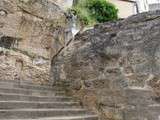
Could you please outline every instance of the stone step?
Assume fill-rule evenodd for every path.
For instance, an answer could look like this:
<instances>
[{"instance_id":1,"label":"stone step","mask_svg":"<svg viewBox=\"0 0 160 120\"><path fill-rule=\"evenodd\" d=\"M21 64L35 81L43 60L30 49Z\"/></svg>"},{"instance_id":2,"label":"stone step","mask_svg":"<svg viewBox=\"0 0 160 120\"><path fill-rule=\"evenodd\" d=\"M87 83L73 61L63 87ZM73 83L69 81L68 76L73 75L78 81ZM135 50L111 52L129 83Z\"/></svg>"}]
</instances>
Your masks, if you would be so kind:
<instances>
[{"instance_id":1,"label":"stone step","mask_svg":"<svg viewBox=\"0 0 160 120\"><path fill-rule=\"evenodd\" d=\"M52 87L48 85L38 85L27 82L11 81L7 80L9 81L0 81L0 120L98 120L98 117L92 113L83 108L80 104L80 102L71 97L67 97L65 92L63 88L57 87Z\"/></svg>"},{"instance_id":2,"label":"stone step","mask_svg":"<svg viewBox=\"0 0 160 120\"><path fill-rule=\"evenodd\" d=\"M31 119L27 118L29 119L0 119L3 120L98 120L98 116L96 115L83 115L79 116L74 116L60 117L51 117L45 118L47 117L43 118L39 118L35 119L29 118Z\"/></svg>"},{"instance_id":3,"label":"stone step","mask_svg":"<svg viewBox=\"0 0 160 120\"><path fill-rule=\"evenodd\" d=\"M152 104L154 105L150 105L149 104L148 109L150 112L151 113L153 114L151 115L158 116L159 119L157 120L160 120L160 104Z\"/></svg>"},{"instance_id":4,"label":"stone step","mask_svg":"<svg viewBox=\"0 0 160 120\"><path fill-rule=\"evenodd\" d=\"M131 108L125 109L124 114L124 119L127 120L160 120L160 104L152 104L150 105L144 106L140 106L138 105Z\"/></svg>"},{"instance_id":5,"label":"stone step","mask_svg":"<svg viewBox=\"0 0 160 120\"><path fill-rule=\"evenodd\" d=\"M62 88L58 87L45 86L39 85L31 85L21 84L15 83L9 82L11 83L7 82L0 82L0 87L11 88L22 88L29 89L42 90L53 90L51 91L56 90L62 90Z\"/></svg>"},{"instance_id":6,"label":"stone step","mask_svg":"<svg viewBox=\"0 0 160 120\"><path fill-rule=\"evenodd\" d=\"M148 105L149 108L156 108L160 109L160 104L157 103L157 104Z\"/></svg>"},{"instance_id":7,"label":"stone step","mask_svg":"<svg viewBox=\"0 0 160 120\"><path fill-rule=\"evenodd\" d=\"M156 102L152 99L154 98L154 94L152 90L148 89L140 88L136 87L132 87L132 88L125 89L125 94L127 95L124 95L128 97L126 98L128 102L128 104L135 105L137 105L138 102L138 105L142 105L142 106L144 105L153 104Z\"/></svg>"},{"instance_id":8,"label":"stone step","mask_svg":"<svg viewBox=\"0 0 160 120\"><path fill-rule=\"evenodd\" d=\"M65 95L65 91L60 91L56 90L58 91L54 90L55 91L51 90L36 90L21 88L6 88L0 87L0 93L10 93L17 94L30 95L45 96L52 96L61 95Z\"/></svg>"},{"instance_id":9,"label":"stone step","mask_svg":"<svg viewBox=\"0 0 160 120\"><path fill-rule=\"evenodd\" d=\"M34 118L49 117L57 117L61 116L61 117L63 116L65 117L70 116L74 116L72 115L76 116L79 115L77 116L84 115L88 115L92 114L84 109L10 109L8 110L0 110L0 118L3 119L17 119L30 118Z\"/></svg>"},{"instance_id":10,"label":"stone step","mask_svg":"<svg viewBox=\"0 0 160 120\"><path fill-rule=\"evenodd\" d=\"M81 108L80 103L78 102L37 102L21 101L0 101L0 109L16 109L20 108L18 109L25 108Z\"/></svg>"},{"instance_id":11,"label":"stone step","mask_svg":"<svg viewBox=\"0 0 160 120\"><path fill-rule=\"evenodd\" d=\"M24 101L38 101L36 102L41 101L49 101L47 102L54 101L66 101L66 102L70 101L74 101L75 100L70 97L62 96L46 97L48 96L36 96L26 95L12 94L0 93L0 101L9 101L13 100Z\"/></svg>"},{"instance_id":12,"label":"stone step","mask_svg":"<svg viewBox=\"0 0 160 120\"><path fill-rule=\"evenodd\" d=\"M142 107L137 105L137 107L130 109L126 109L124 113L124 120L128 120L129 117L129 120L159 120L160 118L160 108L158 107Z\"/></svg>"},{"instance_id":13,"label":"stone step","mask_svg":"<svg viewBox=\"0 0 160 120\"><path fill-rule=\"evenodd\" d=\"M41 84L40 83L29 80L0 80L0 82L4 82L15 83L20 84L18 83L29 85L38 85L49 86L53 86L49 83Z\"/></svg>"}]
</instances>

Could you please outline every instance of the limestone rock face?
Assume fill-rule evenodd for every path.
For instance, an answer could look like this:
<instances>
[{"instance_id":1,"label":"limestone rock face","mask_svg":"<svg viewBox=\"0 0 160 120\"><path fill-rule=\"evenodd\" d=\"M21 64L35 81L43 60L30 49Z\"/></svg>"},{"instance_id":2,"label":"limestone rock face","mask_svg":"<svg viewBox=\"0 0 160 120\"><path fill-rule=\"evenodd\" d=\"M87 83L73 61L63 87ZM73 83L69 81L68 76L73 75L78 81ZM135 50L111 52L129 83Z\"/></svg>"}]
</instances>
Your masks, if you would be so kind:
<instances>
[{"instance_id":1,"label":"limestone rock face","mask_svg":"<svg viewBox=\"0 0 160 120\"><path fill-rule=\"evenodd\" d=\"M39 81L49 81L50 58L56 54L65 44L66 31L67 25L67 21L64 13L59 6L49 0L1 0L0 3L0 51L2 54L0 57L1 62L0 66L1 72L0 70L1 79L29 79L37 81L39 78Z\"/></svg>"},{"instance_id":2,"label":"limestone rock face","mask_svg":"<svg viewBox=\"0 0 160 120\"><path fill-rule=\"evenodd\" d=\"M58 28L65 27L66 21L65 22L66 19L63 11L55 4L46 0L1 0L0 3L0 9L1 7L0 14L0 28L1 44L7 44L6 43L8 41L10 41L10 46L14 47L14 48L22 51L26 51L29 53L33 55L41 56L46 58L50 58L50 52L56 52L56 47L53 51L52 49L53 49L52 45L54 44L54 33ZM64 40L65 39L61 39L59 45L60 43L59 47L64 45ZM59 36L61 34L61 37L63 38L64 34L64 31L61 31L61 33L59 32ZM2 40L5 39L5 43Z\"/></svg>"},{"instance_id":3,"label":"limestone rock face","mask_svg":"<svg viewBox=\"0 0 160 120\"><path fill-rule=\"evenodd\" d=\"M123 20L96 25L94 29L88 30L83 33L79 33L75 38L60 54L53 58L52 62L52 66L53 82L59 84L64 85L76 96L86 103L92 108L98 111L101 115L103 120L159 120L160 116L160 98L159 94L160 88L160 18L160 11L153 11L155 12L144 13L133 16Z\"/></svg>"},{"instance_id":4,"label":"limestone rock face","mask_svg":"<svg viewBox=\"0 0 160 120\"><path fill-rule=\"evenodd\" d=\"M0 80L27 80L31 81L36 84L47 84L49 81L49 67L48 69L49 64L49 60L44 60L46 61L41 60L40 62L40 57L37 61L35 58L34 62L30 57L18 52L16 52L12 50L6 50L2 49L0 54ZM5 52L1 52L3 51L5 51Z\"/></svg>"}]
</instances>

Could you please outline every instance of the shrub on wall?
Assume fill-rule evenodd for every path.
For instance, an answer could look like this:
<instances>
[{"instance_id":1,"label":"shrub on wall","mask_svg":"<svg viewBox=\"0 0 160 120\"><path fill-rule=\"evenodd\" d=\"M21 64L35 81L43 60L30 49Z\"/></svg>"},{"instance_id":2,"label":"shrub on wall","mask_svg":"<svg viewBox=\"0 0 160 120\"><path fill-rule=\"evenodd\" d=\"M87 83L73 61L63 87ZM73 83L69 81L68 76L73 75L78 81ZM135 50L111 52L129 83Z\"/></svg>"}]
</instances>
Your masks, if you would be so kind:
<instances>
[{"instance_id":1,"label":"shrub on wall","mask_svg":"<svg viewBox=\"0 0 160 120\"><path fill-rule=\"evenodd\" d=\"M74 5L72 9L69 10L74 11L74 13L77 17L80 23L84 25L92 25L96 23L100 23L114 20L118 19L118 10L114 5L110 3L105 0L78 0L78 2Z\"/></svg>"},{"instance_id":2,"label":"shrub on wall","mask_svg":"<svg viewBox=\"0 0 160 120\"><path fill-rule=\"evenodd\" d=\"M107 0L88 0L88 3L86 7L88 8L91 15L95 20L96 18L96 21L101 23L102 22L110 21L118 19L118 15L117 12L118 14L118 9L116 9L116 7L112 4L108 2L105 1Z\"/></svg>"}]
</instances>

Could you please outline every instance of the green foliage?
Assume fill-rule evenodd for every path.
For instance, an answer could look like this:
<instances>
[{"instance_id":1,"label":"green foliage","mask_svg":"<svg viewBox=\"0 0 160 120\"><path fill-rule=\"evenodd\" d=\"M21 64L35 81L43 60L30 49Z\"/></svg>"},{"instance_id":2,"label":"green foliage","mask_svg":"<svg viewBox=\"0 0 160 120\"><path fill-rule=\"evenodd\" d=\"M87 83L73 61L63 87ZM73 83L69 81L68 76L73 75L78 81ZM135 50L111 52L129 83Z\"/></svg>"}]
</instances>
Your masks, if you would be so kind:
<instances>
[{"instance_id":1,"label":"green foliage","mask_svg":"<svg viewBox=\"0 0 160 120\"><path fill-rule=\"evenodd\" d=\"M117 16L118 11L113 4L110 3L105 0L78 0L78 2L72 9L77 16L80 22L85 25L92 25L96 23L100 23L108 21L110 21L118 19L118 14Z\"/></svg>"},{"instance_id":2,"label":"green foliage","mask_svg":"<svg viewBox=\"0 0 160 120\"><path fill-rule=\"evenodd\" d=\"M88 2L88 6L87 6L89 9L91 13L91 14L93 17L94 18L99 22L103 22L115 20L118 18L118 14L117 16L118 11L113 4L112 4L108 2L105 1L107 0L87 0L91 2Z\"/></svg>"},{"instance_id":3,"label":"green foliage","mask_svg":"<svg viewBox=\"0 0 160 120\"><path fill-rule=\"evenodd\" d=\"M74 14L75 15L76 15L80 23L85 24L83 25L88 25L91 21L90 15L88 13L85 9L81 9L81 8L77 6L73 8L72 9L72 10Z\"/></svg>"}]
</instances>

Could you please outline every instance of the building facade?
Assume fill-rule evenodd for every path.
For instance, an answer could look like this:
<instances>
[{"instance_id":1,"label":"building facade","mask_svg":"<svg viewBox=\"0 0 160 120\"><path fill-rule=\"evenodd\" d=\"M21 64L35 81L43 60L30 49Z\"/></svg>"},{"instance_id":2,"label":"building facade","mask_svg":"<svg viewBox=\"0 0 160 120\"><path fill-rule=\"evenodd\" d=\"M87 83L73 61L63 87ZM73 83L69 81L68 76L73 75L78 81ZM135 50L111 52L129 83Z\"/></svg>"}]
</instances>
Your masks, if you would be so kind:
<instances>
[{"instance_id":1,"label":"building facade","mask_svg":"<svg viewBox=\"0 0 160 120\"><path fill-rule=\"evenodd\" d=\"M119 18L127 18L127 17L132 15L137 14L137 9L136 5L137 5L135 1L127 0L106 0L113 4L117 7L119 11L118 14Z\"/></svg>"},{"instance_id":2,"label":"building facade","mask_svg":"<svg viewBox=\"0 0 160 120\"><path fill-rule=\"evenodd\" d=\"M157 10L159 9L160 11L160 0L106 0L109 1L111 3L113 3L119 10L119 14L118 12L119 18L125 18L127 17L138 13L150 11Z\"/></svg>"},{"instance_id":3,"label":"building facade","mask_svg":"<svg viewBox=\"0 0 160 120\"><path fill-rule=\"evenodd\" d=\"M138 6L139 12L143 12L156 10L160 10L160 0L136 0Z\"/></svg>"}]
</instances>

